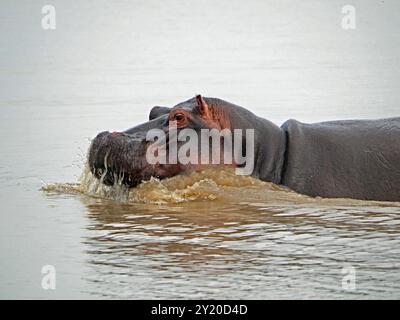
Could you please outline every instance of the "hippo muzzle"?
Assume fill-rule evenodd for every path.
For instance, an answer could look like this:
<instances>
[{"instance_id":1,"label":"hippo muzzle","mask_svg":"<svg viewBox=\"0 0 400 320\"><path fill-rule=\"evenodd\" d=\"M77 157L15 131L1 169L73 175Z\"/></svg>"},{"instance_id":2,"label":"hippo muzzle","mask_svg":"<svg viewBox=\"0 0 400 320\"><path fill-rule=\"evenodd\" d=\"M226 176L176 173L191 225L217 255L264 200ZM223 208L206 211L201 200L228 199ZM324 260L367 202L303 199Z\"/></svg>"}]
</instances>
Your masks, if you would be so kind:
<instances>
[{"instance_id":1,"label":"hippo muzzle","mask_svg":"<svg viewBox=\"0 0 400 320\"><path fill-rule=\"evenodd\" d=\"M145 141L142 137L123 133L118 133L102 132L93 140L89 152L89 156L88 160L90 168L93 174L105 184L110 185L119 182L133 187L140 183L140 178L144 175L146 166L143 162L143 155L146 149Z\"/></svg>"},{"instance_id":2,"label":"hippo muzzle","mask_svg":"<svg viewBox=\"0 0 400 320\"><path fill-rule=\"evenodd\" d=\"M124 132L117 132L111 133L106 131L97 135L92 142L89 151L88 162L92 173L106 185L122 184L131 187L135 187L143 181L148 180L152 177L161 179L176 175L181 171L178 165L159 164L149 164L146 158L146 152L151 142L146 141L146 132L136 132L132 133Z\"/></svg>"}]
</instances>

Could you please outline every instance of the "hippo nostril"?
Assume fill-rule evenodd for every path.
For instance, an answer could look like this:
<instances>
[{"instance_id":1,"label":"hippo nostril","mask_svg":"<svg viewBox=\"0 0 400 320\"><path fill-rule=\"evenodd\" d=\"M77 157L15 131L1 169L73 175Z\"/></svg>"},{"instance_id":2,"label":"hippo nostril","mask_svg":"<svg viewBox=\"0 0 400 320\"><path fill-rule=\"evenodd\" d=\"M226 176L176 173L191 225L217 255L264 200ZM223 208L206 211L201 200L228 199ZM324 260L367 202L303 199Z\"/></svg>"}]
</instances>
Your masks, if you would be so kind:
<instances>
[{"instance_id":1,"label":"hippo nostril","mask_svg":"<svg viewBox=\"0 0 400 320\"><path fill-rule=\"evenodd\" d=\"M124 135L120 132L117 132L115 131L111 133L111 137L113 138L118 137Z\"/></svg>"}]
</instances>

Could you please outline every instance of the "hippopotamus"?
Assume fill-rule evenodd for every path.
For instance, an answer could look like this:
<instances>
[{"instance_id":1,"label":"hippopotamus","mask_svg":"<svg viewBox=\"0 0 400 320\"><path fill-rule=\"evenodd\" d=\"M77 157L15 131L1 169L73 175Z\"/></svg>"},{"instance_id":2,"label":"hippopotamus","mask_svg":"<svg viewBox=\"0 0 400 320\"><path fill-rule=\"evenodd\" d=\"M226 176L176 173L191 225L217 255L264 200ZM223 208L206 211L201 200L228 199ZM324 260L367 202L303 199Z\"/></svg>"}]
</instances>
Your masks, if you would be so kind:
<instances>
[{"instance_id":1,"label":"hippopotamus","mask_svg":"<svg viewBox=\"0 0 400 320\"><path fill-rule=\"evenodd\" d=\"M93 174L105 184L110 185L119 182L131 188L138 186L141 182L149 180L153 177L163 179L212 166L226 165L220 161L213 164L149 163L146 153L154 146L154 141L148 141L147 135L153 128L164 132L166 136L165 143L171 138L171 123L175 123L177 132L189 128L198 132L204 129L210 129L221 131L241 129L254 131L254 161L251 173L253 177L287 187L296 192L313 197L340 198L386 201L400 201L400 117L374 120L349 120L322 122L309 124L290 119L280 127L272 122L256 115L244 108L220 99L197 96L171 107L152 107L149 117L149 121L122 132L102 132L94 138L89 149L88 163ZM244 145L250 142L242 135L241 143ZM234 160L231 165L235 167L241 166Z\"/></svg>"}]
</instances>

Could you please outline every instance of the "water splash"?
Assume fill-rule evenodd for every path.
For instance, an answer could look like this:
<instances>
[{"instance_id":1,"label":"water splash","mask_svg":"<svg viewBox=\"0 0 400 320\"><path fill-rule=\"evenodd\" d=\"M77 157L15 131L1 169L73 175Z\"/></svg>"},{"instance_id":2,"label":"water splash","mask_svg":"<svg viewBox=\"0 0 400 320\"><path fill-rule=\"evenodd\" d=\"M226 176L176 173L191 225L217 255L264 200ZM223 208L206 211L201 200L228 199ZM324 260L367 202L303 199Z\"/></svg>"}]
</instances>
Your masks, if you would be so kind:
<instances>
[{"instance_id":1,"label":"water splash","mask_svg":"<svg viewBox=\"0 0 400 320\"><path fill-rule=\"evenodd\" d=\"M286 188L248 176L237 176L232 168L226 168L210 169L177 176L164 180L152 179L144 182L135 188L130 189L121 183L121 176L113 186L106 186L101 179L97 179L86 165L78 183L72 184L58 184L46 185L42 190L53 193L81 194L96 198L115 200L120 203L159 204L176 204L197 201L212 201L221 203L244 204L253 206L274 205L290 205L325 206L393 206L400 206L400 203L356 200L350 199L336 199L314 198L299 194Z\"/></svg>"},{"instance_id":2,"label":"water splash","mask_svg":"<svg viewBox=\"0 0 400 320\"><path fill-rule=\"evenodd\" d=\"M113 186L106 186L102 181L104 177L97 179L86 165L78 183L72 184L53 184L44 186L42 190L48 192L82 194L97 198L110 199L125 203L151 203L155 204L176 203L188 202L198 200L225 200L235 198L237 199L238 193L256 193L261 191L272 190L287 192L288 191L271 183L263 182L255 178L243 176L237 176L232 168L215 169L210 169L177 176L163 180L153 178L149 181L145 181L136 188L130 189L123 185L120 178Z\"/></svg>"}]
</instances>

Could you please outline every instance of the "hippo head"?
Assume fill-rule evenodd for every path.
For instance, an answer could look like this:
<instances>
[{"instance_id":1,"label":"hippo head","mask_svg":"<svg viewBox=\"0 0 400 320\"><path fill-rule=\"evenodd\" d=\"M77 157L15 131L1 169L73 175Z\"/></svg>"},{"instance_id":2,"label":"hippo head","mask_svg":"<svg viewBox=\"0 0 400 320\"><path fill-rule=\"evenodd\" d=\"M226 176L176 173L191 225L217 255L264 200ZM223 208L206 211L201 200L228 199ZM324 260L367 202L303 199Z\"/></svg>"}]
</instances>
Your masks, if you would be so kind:
<instances>
[{"instance_id":1,"label":"hippo head","mask_svg":"<svg viewBox=\"0 0 400 320\"><path fill-rule=\"evenodd\" d=\"M224 103L221 99L204 98L199 95L171 108L165 107L155 107L151 110L148 122L122 132L102 132L92 141L89 152L88 161L92 173L106 185L112 185L119 182L130 187L135 187L143 181L149 180L153 177L160 179L171 177L185 172L202 169L210 165L205 162L200 161L196 164L171 161L170 155L169 142L172 138L171 128L174 128L176 134L185 129L190 129L194 132L200 133L204 129L213 129L219 131L232 130L232 124L230 120L228 103ZM154 143L157 139L149 140L149 135L152 131L165 134L164 138L158 140L157 144L165 143L166 161L148 161L149 148L154 148ZM212 162L213 166L222 164L222 156L218 162ZM186 142L179 141L178 147ZM201 153L195 156L202 157ZM236 166L233 160L231 165Z\"/></svg>"}]
</instances>

